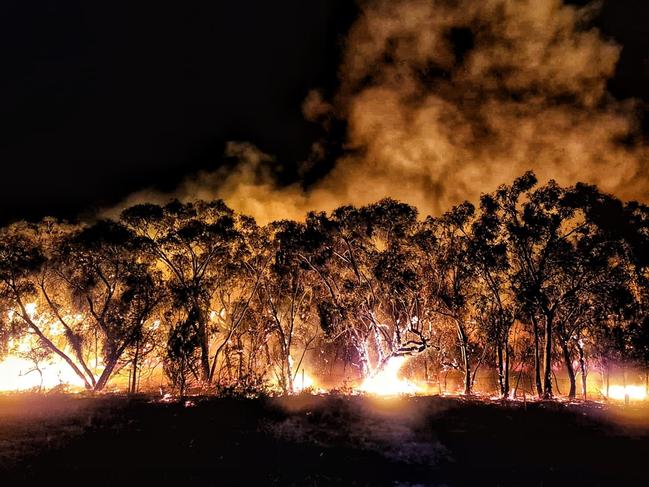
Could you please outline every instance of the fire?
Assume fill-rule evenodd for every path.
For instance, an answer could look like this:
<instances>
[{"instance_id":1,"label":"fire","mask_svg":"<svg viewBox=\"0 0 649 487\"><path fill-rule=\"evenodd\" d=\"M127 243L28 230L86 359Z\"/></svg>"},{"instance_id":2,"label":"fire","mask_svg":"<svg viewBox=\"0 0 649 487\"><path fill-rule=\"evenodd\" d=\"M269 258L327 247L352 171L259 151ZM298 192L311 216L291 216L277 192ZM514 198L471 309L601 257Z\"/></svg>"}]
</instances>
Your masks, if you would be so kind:
<instances>
[{"instance_id":1,"label":"fire","mask_svg":"<svg viewBox=\"0 0 649 487\"><path fill-rule=\"evenodd\" d=\"M36 303L27 303L25 306L25 310L28 316L32 319L34 319L36 312Z\"/></svg>"},{"instance_id":2,"label":"fire","mask_svg":"<svg viewBox=\"0 0 649 487\"><path fill-rule=\"evenodd\" d=\"M38 389L46 390L61 386L74 390L85 388L83 381L61 358L53 354L43 354L39 339L33 333L28 333L19 339L9 340L9 355L0 361L0 391L22 391ZM29 318L38 323L42 330L45 330L52 341L64 333L64 328L56 321L49 322L45 316L39 315L36 302L25 303L24 309ZM17 310L9 310L8 315L10 321L16 316ZM79 320L83 317L79 315L65 317Z\"/></svg>"},{"instance_id":3,"label":"fire","mask_svg":"<svg viewBox=\"0 0 649 487\"><path fill-rule=\"evenodd\" d=\"M609 387L609 393L608 397L611 399L620 400L624 400L628 394L629 400L643 400L647 399L647 392L645 386L633 385L621 386L623 385L613 385Z\"/></svg>"},{"instance_id":4,"label":"fire","mask_svg":"<svg viewBox=\"0 0 649 487\"><path fill-rule=\"evenodd\" d=\"M298 374L294 381L293 386L294 392L300 392L306 389L311 389L314 387L315 383L312 377L302 369Z\"/></svg>"},{"instance_id":5,"label":"fire","mask_svg":"<svg viewBox=\"0 0 649 487\"><path fill-rule=\"evenodd\" d=\"M62 362L51 362L40 366L41 373L36 370L33 362L26 359L15 356L10 356L0 363L0 391L23 391L42 388L43 389L50 389L62 385L73 388L83 388L83 383L79 377L71 371L67 365Z\"/></svg>"},{"instance_id":6,"label":"fire","mask_svg":"<svg viewBox=\"0 0 649 487\"><path fill-rule=\"evenodd\" d=\"M401 368L407 359L402 356L398 357L391 357L383 368L372 376L365 379L359 388L360 391L372 394L381 395L415 394L421 392L421 388L405 379L399 378L398 375Z\"/></svg>"}]
</instances>

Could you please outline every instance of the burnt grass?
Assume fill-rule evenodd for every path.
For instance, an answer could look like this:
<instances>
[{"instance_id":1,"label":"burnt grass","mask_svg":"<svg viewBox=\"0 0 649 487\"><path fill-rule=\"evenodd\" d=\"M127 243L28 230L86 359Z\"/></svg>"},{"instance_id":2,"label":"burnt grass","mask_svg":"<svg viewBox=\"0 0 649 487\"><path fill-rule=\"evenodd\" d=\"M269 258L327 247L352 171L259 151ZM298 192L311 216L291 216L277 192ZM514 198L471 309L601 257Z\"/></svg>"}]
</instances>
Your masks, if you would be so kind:
<instances>
[{"instance_id":1,"label":"burnt grass","mask_svg":"<svg viewBox=\"0 0 649 487\"><path fill-rule=\"evenodd\" d=\"M491 402L444 397L380 398L334 395L252 399L200 397L164 402L154 396L103 396L99 397L7 395L0 397L0 485L24 485L161 486L284 485L306 486L343 485L461 486L646 485L649 467L649 410L635 407L607 407L597 404Z\"/></svg>"}]
</instances>

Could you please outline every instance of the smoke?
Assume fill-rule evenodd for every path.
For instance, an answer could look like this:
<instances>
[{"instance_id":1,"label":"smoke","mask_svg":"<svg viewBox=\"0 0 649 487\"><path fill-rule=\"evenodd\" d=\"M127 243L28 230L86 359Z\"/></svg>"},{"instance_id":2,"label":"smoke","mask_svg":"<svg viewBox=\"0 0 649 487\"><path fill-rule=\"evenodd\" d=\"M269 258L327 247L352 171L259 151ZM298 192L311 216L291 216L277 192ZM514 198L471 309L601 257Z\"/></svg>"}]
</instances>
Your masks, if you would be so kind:
<instances>
[{"instance_id":1,"label":"smoke","mask_svg":"<svg viewBox=\"0 0 649 487\"><path fill-rule=\"evenodd\" d=\"M345 203L363 204L390 196L418 206L422 212L436 214L466 199L474 200L479 194L511 181L529 168L535 171L541 180L554 179L565 185L584 180L626 199L649 199L647 151L637 122L635 102L614 100L606 91L607 82L613 75L621 48L587 25L594 9L566 6L559 0L374 0L361 3L361 14L348 35L339 74L341 87L331 101L314 90L303 103L305 118L327 124L333 118L347 122L346 151L326 177L305 191L299 184L280 188L273 179L275 161L248 144L229 143L226 154L241 160L235 171L203 173L183 183L177 193L183 199L222 197L234 208L257 217L262 223L277 218L299 218L310 209L329 209ZM314 155L307 163L317 165L323 144L314 144ZM131 202L145 196L133 195Z\"/></svg>"}]
</instances>

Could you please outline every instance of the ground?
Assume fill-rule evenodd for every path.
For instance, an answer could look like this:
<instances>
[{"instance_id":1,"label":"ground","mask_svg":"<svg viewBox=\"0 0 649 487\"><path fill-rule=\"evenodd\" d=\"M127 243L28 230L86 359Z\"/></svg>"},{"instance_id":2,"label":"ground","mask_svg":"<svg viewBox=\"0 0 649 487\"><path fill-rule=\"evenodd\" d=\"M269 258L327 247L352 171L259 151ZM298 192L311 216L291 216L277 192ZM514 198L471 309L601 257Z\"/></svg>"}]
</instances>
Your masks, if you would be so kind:
<instances>
[{"instance_id":1,"label":"ground","mask_svg":"<svg viewBox=\"0 0 649 487\"><path fill-rule=\"evenodd\" d=\"M195 398L161 401L159 397L0 395L0 479L3 485L142 485L213 486L232 485L274 485L323 486L327 485L462 486L644 485L648 474L649 432L649 410L638 406L616 407L593 404L495 402L443 397L375 398L359 396L305 396L253 399L223 398Z\"/></svg>"}]
</instances>

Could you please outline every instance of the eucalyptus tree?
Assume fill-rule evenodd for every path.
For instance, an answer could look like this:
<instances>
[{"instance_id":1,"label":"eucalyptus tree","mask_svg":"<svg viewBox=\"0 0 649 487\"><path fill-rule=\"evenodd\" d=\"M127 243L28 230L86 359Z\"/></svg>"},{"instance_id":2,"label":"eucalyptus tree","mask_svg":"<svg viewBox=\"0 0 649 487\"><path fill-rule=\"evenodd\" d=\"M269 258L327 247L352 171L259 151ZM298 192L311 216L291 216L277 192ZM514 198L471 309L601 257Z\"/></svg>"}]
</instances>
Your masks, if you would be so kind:
<instances>
[{"instance_id":1,"label":"eucalyptus tree","mask_svg":"<svg viewBox=\"0 0 649 487\"><path fill-rule=\"evenodd\" d=\"M632 336L633 353L636 363L645 370L646 389L649 394L649 206L633 202L625 203L623 225L615 225L615 222L620 222L620 218L606 218L612 232L622 228L622 237L628 249L628 260L631 265L631 277L630 283L636 302L636 313L634 330Z\"/></svg>"},{"instance_id":2,"label":"eucalyptus tree","mask_svg":"<svg viewBox=\"0 0 649 487\"><path fill-rule=\"evenodd\" d=\"M505 223L509 240L509 254L513 269L513 287L524 313L533 324L535 340L535 368L537 372L537 390L545 399L553 396L552 381L553 345L556 333L557 317L567 299L581 290L585 282L583 268L578 268L573 281L566 283L564 270L575 244L574 240L586 226L583 219L575 217L577 209L572 202L569 192L552 181L536 189L537 179L533 173L529 172L515 180L511 186L502 186L494 194L499 213ZM543 330L543 370L540 378L539 341L539 324Z\"/></svg>"},{"instance_id":3,"label":"eucalyptus tree","mask_svg":"<svg viewBox=\"0 0 649 487\"><path fill-rule=\"evenodd\" d=\"M307 226L319 235L324 245L314 246L310 254L304 256L303 260L312 272L319 290L318 304L321 326L331 340L342 340L351 346L363 378L382 369L391 357L412 354L426 349L426 342L422 330L419 284L416 274L410 240L417 227L417 211L413 206L386 199L360 208L344 206L333 211L331 215L311 214L307 219Z\"/></svg>"},{"instance_id":4,"label":"eucalyptus tree","mask_svg":"<svg viewBox=\"0 0 649 487\"><path fill-rule=\"evenodd\" d=\"M471 228L475 215L475 206L466 202L455 207L437 219L429 218L424 223L421 231L428 235L429 241L419 236L420 248L424 250L421 263L422 276L427 282L427 290L431 303L430 308L437 316L439 321L449 323L454 331L460 355L460 368L464 374L463 389L465 394L472 394L473 369L472 355L478 344L471 338L476 332L476 323L471 314L476 296L476 287L477 269L473 254Z\"/></svg>"},{"instance_id":5,"label":"eucalyptus tree","mask_svg":"<svg viewBox=\"0 0 649 487\"><path fill-rule=\"evenodd\" d=\"M510 369L511 361L510 332L519 314L519 307L511 288L512 268L509 260L507 235L498 211L498 204L493 195L482 195L479 214L472 224L469 246L469 255L476 273L477 296L474 302L474 315L482 325L483 330L488 338L494 344L499 391L502 397L507 397L510 392Z\"/></svg>"},{"instance_id":6,"label":"eucalyptus tree","mask_svg":"<svg viewBox=\"0 0 649 487\"><path fill-rule=\"evenodd\" d=\"M274 337L275 348L274 361L278 369L276 375L280 386L284 392L293 392L294 381L309 346L317 335L313 321L317 313L314 304L314 292L310 270L304 262L304 252L309 248L309 240L313 237L306 225L292 221L279 221L270 225L270 247L272 254L271 264L263 269L256 292L257 303L254 309L258 323ZM293 357L296 351L300 354L297 364Z\"/></svg>"},{"instance_id":7,"label":"eucalyptus tree","mask_svg":"<svg viewBox=\"0 0 649 487\"><path fill-rule=\"evenodd\" d=\"M75 373L88 390L101 391L113 375L126 350L137 342L144 326L160 300L160 286L156 275L141 257L137 240L127 229L113 222L101 221L89 227L74 228L48 220L39 225L24 225L12 228L2 235L2 251L4 266L2 274L3 298L9 300L13 308L12 317L38 338L41 345L60 357ZM92 364L93 350L96 363Z\"/></svg>"},{"instance_id":8,"label":"eucalyptus tree","mask_svg":"<svg viewBox=\"0 0 649 487\"><path fill-rule=\"evenodd\" d=\"M94 390L100 390L104 388L127 349L141 344L145 329L150 322L154 311L163 298L160 276L149 264L141 252L140 240L121 224L111 221L100 221L89 227L84 228L62 241L51 263L51 272L40 284L42 293L52 312L66 331L71 330L70 324L61 312L62 304L57 298L66 298L75 305L77 313L81 313L93 333L101 336L102 371L94 384ZM59 289L53 294L49 292L50 283Z\"/></svg>"},{"instance_id":9,"label":"eucalyptus tree","mask_svg":"<svg viewBox=\"0 0 649 487\"><path fill-rule=\"evenodd\" d=\"M62 231L63 225L48 219L40 225L18 223L3 229L0 234L0 280L2 284L0 294L7 318L13 330L17 330L19 335L32 334L39 343L61 359L74 372L86 389L92 390L96 383L94 375L87 366L83 356L81 334L72 330L61 330L52 324L52 317L37 312L38 308L48 307L48 302L40 292L50 268L49 264L56 246L53 242L58 240L62 234L69 233L69 229Z\"/></svg>"},{"instance_id":10,"label":"eucalyptus tree","mask_svg":"<svg viewBox=\"0 0 649 487\"><path fill-rule=\"evenodd\" d=\"M210 382L214 381L218 364L231 361L229 356L234 352L237 357L238 364L237 382L245 378L255 384L260 383L263 374L259 374L255 367L251 368L252 361L250 354L253 348L258 351L259 341L259 331L250 327L254 320L246 320L253 302L256 297L264 275L271 262L272 251L268 229L260 228L252 217L238 216L237 220L238 242L238 249L232 272L229 279L220 285L212 300L213 309L210 314L210 320L214 325L218 333L210 371ZM246 345L245 335L257 344L248 343L248 367L244 367L244 356Z\"/></svg>"},{"instance_id":11,"label":"eucalyptus tree","mask_svg":"<svg viewBox=\"0 0 649 487\"><path fill-rule=\"evenodd\" d=\"M198 350L200 379L205 384L209 383L214 373L213 358L210 352L210 341L216 331L210 322L211 306L219 292L230 287L232 280L240 268L241 256L245 249L238 226L239 220L235 213L220 200L183 203L175 200L163 206L151 204L141 204L126 209L122 212L121 221L142 240L145 249L159 264L164 271L164 277L173 299L173 306L184 311L184 315L177 324L176 334L180 332L187 334L187 346L194 344ZM195 334L196 338L189 338L189 334Z\"/></svg>"}]
</instances>

